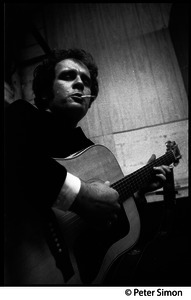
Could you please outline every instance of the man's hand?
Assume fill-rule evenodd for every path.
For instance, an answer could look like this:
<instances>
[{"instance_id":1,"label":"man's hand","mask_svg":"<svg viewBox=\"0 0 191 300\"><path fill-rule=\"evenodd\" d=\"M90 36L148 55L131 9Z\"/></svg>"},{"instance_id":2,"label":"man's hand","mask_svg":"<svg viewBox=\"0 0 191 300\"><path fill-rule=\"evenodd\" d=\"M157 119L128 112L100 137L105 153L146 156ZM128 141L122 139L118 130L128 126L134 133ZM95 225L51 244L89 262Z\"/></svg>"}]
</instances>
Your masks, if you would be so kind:
<instances>
[{"instance_id":1,"label":"man's hand","mask_svg":"<svg viewBox=\"0 0 191 300\"><path fill-rule=\"evenodd\" d=\"M155 175L152 180L149 184L139 191L140 193L141 194L142 194L156 190L162 187L163 187L164 183L166 180L167 173L170 173L172 169L173 168L165 165L160 165L162 166L154 167L153 168ZM150 158L148 162L146 163L148 164L155 160L156 159L156 155L154 153Z\"/></svg>"},{"instance_id":2,"label":"man's hand","mask_svg":"<svg viewBox=\"0 0 191 300\"><path fill-rule=\"evenodd\" d=\"M119 195L116 190L112 189L109 182L101 183L96 181L91 183L86 182L86 183L82 181L80 190L78 195L72 205L70 210L78 214L92 225L98 228L103 229L109 228L113 222L117 221L117 215L121 207L118 201L119 199Z\"/></svg>"}]
</instances>

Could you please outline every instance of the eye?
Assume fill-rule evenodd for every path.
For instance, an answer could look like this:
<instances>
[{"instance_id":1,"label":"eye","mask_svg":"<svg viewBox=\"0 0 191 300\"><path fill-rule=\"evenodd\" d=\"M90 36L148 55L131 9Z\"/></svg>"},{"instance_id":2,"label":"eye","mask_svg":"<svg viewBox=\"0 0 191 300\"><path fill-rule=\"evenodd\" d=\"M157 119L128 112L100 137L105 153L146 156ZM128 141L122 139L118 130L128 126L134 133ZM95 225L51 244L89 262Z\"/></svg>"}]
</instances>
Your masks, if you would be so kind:
<instances>
[{"instance_id":1,"label":"eye","mask_svg":"<svg viewBox=\"0 0 191 300\"><path fill-rule=\"evenodd\" d=\"M58 79L68 81L74 80L76 77L76 72L72 71L64 71L60 73L58 77Z\"/></svg>"},{"instance_id":2,"label":"eye","mask_svg":"<svg viewBox=\"0 0 191 300\"><path fill-rule=\"evenodd\" d=\"M91 80L88 76L84 75L83 77L82 75L82 79L85 86L90 87L91 85Z\"/></svg>"}]
</instances>

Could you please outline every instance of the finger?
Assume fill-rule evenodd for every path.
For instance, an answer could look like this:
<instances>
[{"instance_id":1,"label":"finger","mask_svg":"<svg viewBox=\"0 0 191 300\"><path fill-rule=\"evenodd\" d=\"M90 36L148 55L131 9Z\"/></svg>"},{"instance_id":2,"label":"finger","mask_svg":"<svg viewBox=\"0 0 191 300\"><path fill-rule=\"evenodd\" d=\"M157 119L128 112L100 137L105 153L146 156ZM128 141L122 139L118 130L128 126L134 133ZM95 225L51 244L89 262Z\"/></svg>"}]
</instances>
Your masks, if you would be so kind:
<instances>
[{"instance_id":1,"label":"finger","mask_svg":"<svg viewBox=\"0 0 191 300\"><path fill-rule=\"evenodd\" d=\"M161 174L165 175L166 173L162 166L158 167L153 167L153 168L157 174L163 173Z\"/></svg>"},{"instance_id":2,"label":"finger","mask_svg":"<svg viewBox=\"0 0 191 300\"><path fill-rule=\"evenodd\" d=\"M109 214L113 214L114 212L114 214L119 212L120 209L121 211L121 206L119 202L116 200L114 201L110 201L106 202L107 211Z\"/></svg>"},{"instance_id":3,"label":"finger","mask_svg":"<svg viewBox=\"0 0 191 300\"><path fill-rule=\"evenodd\" d=\"M121 208L121 204L120 206L119 202L116 202L115 204L114 211L119 211Z\"/></svg>"},{"instance_id":4,"label":"finger","mask_svg":"<svg viewBox=\"0 0 191 300\"><path fill-rule=\"evenodd\" d=\"M160 169L160 168L163 169L166 172L170 173L172 169L173 168L165 165L162 165L162 166L158 167ZM156 168L157 168L157 167Z\"/></svg>"},{"instance_id":5,"label":"finger","mask_svg":"<svg viewBox=\"0 0 191 300\"><path fill-rule=\"evenodd\" d=\"M172 166L168 166L164 165L162 166L165 171L169 173L171 173L171 172L173 168Z\"/></svg>"},{"instance_id":6,"label":"finger","mask_svg":"<svg viewBox=\"0 0 191 300\"><path fill-rule=\"evenodd\" d=\"M147 163L150 163L156 159L156 155L154 154L153 153Z\"/></svg>"},{"instance_id":7,"label":"finger","mask_svg":"<svg viewBox=\"0 0 191 300\"><path fill-rule=\"evenodd\" d=\"M152 168L158 173L162 173L162 174L166 175L166 173L171 173L172 168L169 167L165 165L161 165L163 166L157 167Z\"/></svg>"},{"instance_id":8,"label":"finger","mask_svg":"<svg viewBox=\"0 0 191 300\"><path fill-rule=\"evenodd\" d=\"M99 201L98 205L103 209L102 210L104 209L104 213L107 214L105 213L109 214L114 213L120 210L121 208L121 206L119 202L115 200L113 202L110 198L111 201L104 201L106 202L102 201L101 204L102 205L99 205L100 203Z\"/></svg>"},{"instance_id":9,"label":"finger","mask_svg":"<svg viewBox=\"0 0 191 300\"><path fill-rule=\"evenodd\" d=\"M156 174L156 177L160 178L161 179L163 180L161 181L166 181L166 179L165 175L161 174Z\"/></svg>"},{"instance_id":10,"label":"finger","mask_svg":"<svg viewBox=\"0 0 191 300\"><path fill-rule=\"evenodd\" d=\"M110 181L105 181L105 183L109 188L111 184Z\"/></svg>"}]
</instances>

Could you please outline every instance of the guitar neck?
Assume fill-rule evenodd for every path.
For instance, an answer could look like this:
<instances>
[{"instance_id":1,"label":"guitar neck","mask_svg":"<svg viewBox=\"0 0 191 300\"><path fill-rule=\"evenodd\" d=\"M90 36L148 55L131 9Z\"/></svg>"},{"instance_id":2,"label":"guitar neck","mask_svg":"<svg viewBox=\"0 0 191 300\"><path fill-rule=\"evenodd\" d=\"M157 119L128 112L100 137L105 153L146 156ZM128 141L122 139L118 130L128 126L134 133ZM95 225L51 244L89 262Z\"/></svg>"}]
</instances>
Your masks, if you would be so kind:
<instances>
[{"instance_id":1,"label":"guitar neck","mask_svg":"<svg viewBox=\"0 0 191 300\"><path fill-rule=\"evenodd\" d=\"M170 165L173 161L174 163L174 155L172 151L168 151L167 153L150 163L141 168L134 172L128 175L111 185L119 194L120 195L120 199L122 202L133 195L135 192L142 188L148 183L150 182L155 173L154 172L153 167L159 166L162 165Z\"/></svg>"}]
</instances>

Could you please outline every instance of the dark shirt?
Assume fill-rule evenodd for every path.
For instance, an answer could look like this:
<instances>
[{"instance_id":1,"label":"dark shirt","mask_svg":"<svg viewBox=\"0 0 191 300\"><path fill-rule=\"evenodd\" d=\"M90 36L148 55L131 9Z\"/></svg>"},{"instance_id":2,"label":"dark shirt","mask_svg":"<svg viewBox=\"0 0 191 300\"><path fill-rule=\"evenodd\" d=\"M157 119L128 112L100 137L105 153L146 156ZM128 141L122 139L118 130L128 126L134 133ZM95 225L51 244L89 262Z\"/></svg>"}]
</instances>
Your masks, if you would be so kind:
<instances>
[{"instance_id":1,"label":"dark shirt","mask_svg":"<svg viewBox=\"0 0 191 300\"><path fill-rule=\"evenodd\" d=\"M6 194L9 200L6 204L17 209L21 206L26 209L29 208L37 210L49 207L54 203L64 182L67 170L52 158L66 157L93 144L84 134L81 128L79 127L73 129L65 128L55 119L52 113L40 111L28 102L23 100L18 100L9 106L5 115L5 164Z\"/></svg>"},{"instance_id":2,"label":"dark shirt","mask_svg":"<svg viewBox=\"0 0 191 300\"><path fill-rule=\"evenodd\" d=\"M31 221L31 225L36 220L43 220L44 224L49 224L51 219L55 224L55 217L50 206L55 202L63 184L67 173L66 168L60 165L54 158L66 157L94 144L83 134L82 128L78 127L73 129L63 128L63 124L60 124L53 114L47 111L41 111L26 101L22 100L17 100L7 107L5 114L5 194L5 225L6 239L9 245L9 238L14 240L14 233L18 230L19 226L24 226ZM49 245L52 244L50 235L47 234ZM54 247L50 245L51 252ZM58 231L58 227L54 230Z\"/></svg>"}]
</instances>

